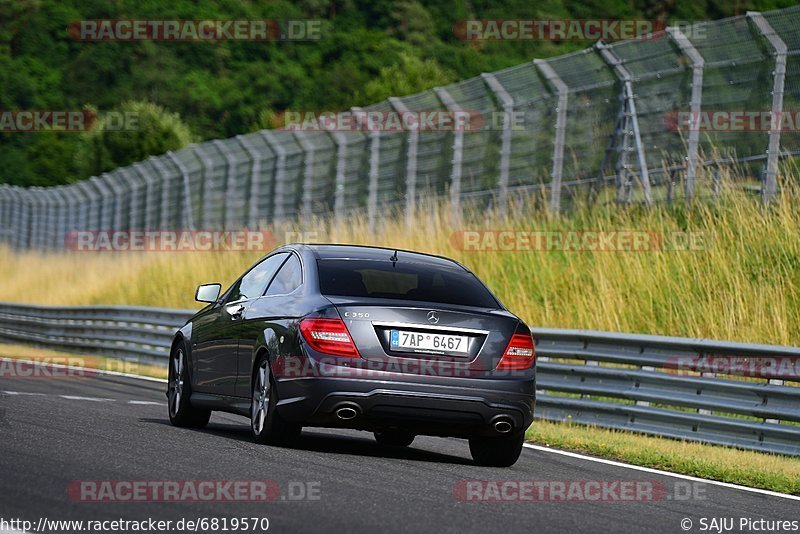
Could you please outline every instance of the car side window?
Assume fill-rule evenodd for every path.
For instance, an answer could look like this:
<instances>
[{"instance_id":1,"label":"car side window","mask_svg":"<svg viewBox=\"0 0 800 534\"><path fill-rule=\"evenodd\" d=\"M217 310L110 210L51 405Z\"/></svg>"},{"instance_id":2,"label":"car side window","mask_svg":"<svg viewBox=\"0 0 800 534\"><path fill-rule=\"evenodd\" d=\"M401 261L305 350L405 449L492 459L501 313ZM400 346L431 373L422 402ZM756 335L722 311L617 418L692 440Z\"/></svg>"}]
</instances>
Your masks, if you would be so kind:
<instances>
[{"instance_id":1,"label":"car side window","mask_svg":"<svg viewBox=\"0 0 800 534\"><path fill-rule=\"evenodd\" d=\"M257 298L263 295L267 285L286 258L287 253L281 253L270 256L254 267L243 277L238 285L231 293L229 298L229 302L245 299Z\"/></svg>"},{"instance_id":2,"label":"car side window","mask_svg":"<svg viewBox=\"0 0 800 534\"><path fill-rule=\"evenodd\" d=\"M291 255L282 267L271 283L265 296L290 294L302 284L302 268L299 260L295 255Z\"/></svg>"}]
</instances>

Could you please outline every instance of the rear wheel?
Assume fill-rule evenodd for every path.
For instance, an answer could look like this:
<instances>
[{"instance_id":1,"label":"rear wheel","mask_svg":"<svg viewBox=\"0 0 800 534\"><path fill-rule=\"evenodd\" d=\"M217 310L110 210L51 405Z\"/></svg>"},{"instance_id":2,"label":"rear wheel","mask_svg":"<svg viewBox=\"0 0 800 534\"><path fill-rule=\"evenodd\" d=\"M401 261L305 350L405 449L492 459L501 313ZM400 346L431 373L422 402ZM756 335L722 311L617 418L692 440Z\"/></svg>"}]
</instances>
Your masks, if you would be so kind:
<instances>
[{"instance_id":1,"label":"rear wheel","mask_svg":"<svg viewBox=\"0 0 800 534\"><path fill-rule=\"evenodd\" d=\"M168 384L168 397L169 417L172 424L179 427L204 428L209 421L212 411L197 408L192 406L190 401L191 391L191 385L188 376L188 369L184 342L180 342L173 350L170 357L170 362Z\"/></svg>"},{"instance_id":2,"label":"rear wheel","mask_svg":"<svg viewBox=\"0 0 800 534\"><path fill-rule=\"evenodd\" d=\"M387 431L373 432L377 443L384 446L394 446L401 447L408 446L415 440L415 435L409 432L400 430L391 430Z\"/></svg>"},{"instance_id":3,"label":"rear wheel","mask_svg":"<svg viewBox=\"0 0 800 534\"><path fill-rule=\"evenodd\" d=\"M521 453L524 440L524 432L515 432L507 436L475 437L469 439L469 445L472 457L476 464L483 466L498 467L508 467L516 463Z\"/></svg>"},{"instance_id":4,"label":"rear wheel","mask_svg":"<svg viewBox=\"0 0 800 534\"><path fill-rule=\"evenodd\" d=\"M268 359L264 356L259 361L253 381L251 409L251 431L256 442L263 444L277 444L286 443L298 437L301 431L301 425L285 422L277 412L277 395L275 390Z\"/></svg>"}]
</instances>

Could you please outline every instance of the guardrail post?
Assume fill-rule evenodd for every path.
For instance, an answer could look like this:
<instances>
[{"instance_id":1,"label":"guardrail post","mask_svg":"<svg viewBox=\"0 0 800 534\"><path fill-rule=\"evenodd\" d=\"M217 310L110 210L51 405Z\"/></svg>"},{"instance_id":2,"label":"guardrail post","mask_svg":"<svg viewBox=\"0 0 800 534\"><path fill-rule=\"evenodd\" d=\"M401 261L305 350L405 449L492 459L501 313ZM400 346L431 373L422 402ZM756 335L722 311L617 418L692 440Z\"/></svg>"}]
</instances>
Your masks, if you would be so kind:
<instances>
[{"instance_id":1,"label":"guardrail post","mask_svg":"<svg viewBox=\"0 0 800 534\"><path fill-rule=\"evenodd\" d=\"M687 162L685 192L687 202L691 202L693 198L698 164L699 124L702 100L704 65L704 60L691 42L678 27L668 27L666 31L689 61L692 68L692 75L690 105L691 116L686 160Z\"/></svg>"},{"instance_id":2,"label":"guardrail post","mask_svg":"<svg viewBox=\"0 0 800 534\"><path fill-rule=\"evenodd\" d=\"M273 217L273 226L282 223L285 219L285 212L284 208L285 196L285 188L286 150L277 139L273 132L266 130L262 130L260 134L276 155L274 179L275 179Z\"/></svg>"},{"instance_id":3,"label":"guardrail post","mask_svg":"<svg viewBox=\"0 0 800 534\"><path fill-rule=\"evenodd\" d=\"M237 135L236 139L248 155L252 162L248 192L247 222L249 229L254 230L258 228L258 198L260 186L261 166L261 158L258 152L246 137L242 135Z\"/></svg>"},{"instance_id":4,"label":"guardrail post","mask_svg":"<svg viewBox=\"0 0 800 534\"><path fill-rule=\"evenodd\" d=\"M328 132L336 145L336 162L334 200L334 220L338 223L342 223L344 216L346 185L347 146L348 142L347 137L342 132L336 131Z\"/></svg>"},{"instance_id":5,"label":"guardrail post","mask_svg":"<svg viewBox=\"0 0 800 534\"><path fill-rule=\"evenodd\" d=\"M635 102L635 95L633 89L632 76L619 57L614 53L612 47L601 41L596 42L596 47L604 61L613 68L618 80L622 83L624 115L630 122L630 126L633 134L639 169L638 176L642 185L645 204L649 206L652 202L649 175L644 148L641 138ZM623 160L626 167L623 171L627 172L627 161Z\"/></svg>"},{"instance_id":6,"label":"guardrail post","mask_svg":"<svg viewBox=\"0 0 800 534\"><path fill-rule=\"evenodd\" d=\"M308 138L307 133L303 131L297 131L293 133L303 151L304 155L303 190L301 201L302 202L301 215L302 219L307 220L313 215L313 205L314 161L315 150L314 146Z\"/></svg>"},{"instance_id":7,"label":"guardrail post","mask_svg":"<svg viewBox=\"0 0 800 534\"><path fill-rule=\"evenodd\" d=\"M553 164L551 178L551 195L550 206L552 211L556 213L560 211L561 204L563 168L568 98L568 87L552 67L546 61L538 59L533 62L555 90L557 95L556 120L553 154Z\"/></svg>"},{"instance_id":8,"label":"guardrail post","mask_svg":"<svg viewBox=\"0 0 800 534\"><path fill-rule=\"evenodd\" d=\"M501 134L501 144L498 183L498 208L500 213L505 213L508 203L508 190L511 150L512 136L514 100L492 73L482 73L481 76L487 86L492 92L498 100L502 106L504 115L503 120L503 128Z\"/></svg>"},{"instance_id":9,"label":"guardrail post","mask_svg":"<svg viewBox=\"0 0 800 534\"><path fill-rule=\"evenodd\" d=\"M434 91L447 110L453 113L453 121L454 126L453 139L453 157L451 163L450 192L451 214L451 218L454 224L459 224L461 213L461 193L462 171L464 140L464 128L457 125L455 119L458 114L463 111L457 104L450 94L443 87L434 87Z\"/></svg>"},{"instance_id":10,"label":"guardrail post","mask_svg":"<svg viewBox=\"0 0 800 534\"><path fill-rule=\"evenodd\" d=\"M784 90L786 68L787 46L760 12L748 11L747 16L754 24L762 36L766 38L775 52L775 65L773 73L773 83L770 126L764 182L762 189L762 198L765 203L771 201L776 195L778 162L780 153L780 137L781 133Z\"/></svg>"},{"instance_id":11,"label":"guardrail post","mask_svg":"<svg viewBox=\"0 0 800 534\"><path fill-rule=\"evenodd\" d=\"M183 201L179 203L183 208L183 212L182 216L184 229L187 229L191 231L195 231L192 199L189 174L188 170L181 160L177 157L173 151L168 151L166 154L180 172L182 180L183 192Z\"/></svg>"},{"instance_id":12,"label":"guardrail post","mask_svg":"<svg viewBox=\"0 0 800 534\"><path fill-rule=\"evenodd\" d=\"M405 219L407 227L411 227L414 223L416 203L416 196L418 154L419 132L419 128L413 128L408 136L406 154L407 158L406 171L406 190ZM388 100L393 109L401 114L410 112L407 106L397 97L390 97Z\"/></svg>"}]
</instances>

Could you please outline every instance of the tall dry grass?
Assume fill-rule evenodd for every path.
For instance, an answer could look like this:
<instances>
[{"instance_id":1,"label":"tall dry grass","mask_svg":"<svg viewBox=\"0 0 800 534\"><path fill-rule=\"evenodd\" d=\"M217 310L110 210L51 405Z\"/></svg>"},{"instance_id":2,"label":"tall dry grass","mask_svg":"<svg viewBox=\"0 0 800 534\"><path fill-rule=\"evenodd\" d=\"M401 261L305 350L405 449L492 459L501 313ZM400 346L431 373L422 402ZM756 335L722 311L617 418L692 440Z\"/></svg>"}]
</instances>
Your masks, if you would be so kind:
<instances>
[{"instance_id":1,"label":"tall dry grass","mask_svg":"<svg viewBox=\"0 0 800 534\"><path fill-rule=\"evenodd\" d=\"M452 225L446 206L421 210L413 228L407 228L402 217L391 218L372 233L363 218L354 217L337 226L326 220L308 221L302 227L318 241L366 244L410 249L453 257L475 271L508 307L532 325L606 330L800 345L800 215L797 193L787 192L772 206L764 209L755 196L728 190L717 203L696 203L693 208L659 206L649 210L634 208L581 207L567 215L555 216L544 211L513 210L506 215L480 211L468 212L459 225ZM0 251L0 300L49 304L119 304L197 308L192 299L197 284L217 281L227 285L261 255L250 253L49 253ZM610 231L631 229L651 231L673 244L686 233L701 239L700 249L627 252L557 250L506 252L463 250L452 236L457 229L511 229L525 231Z\"/></svg>"}]
</instances>

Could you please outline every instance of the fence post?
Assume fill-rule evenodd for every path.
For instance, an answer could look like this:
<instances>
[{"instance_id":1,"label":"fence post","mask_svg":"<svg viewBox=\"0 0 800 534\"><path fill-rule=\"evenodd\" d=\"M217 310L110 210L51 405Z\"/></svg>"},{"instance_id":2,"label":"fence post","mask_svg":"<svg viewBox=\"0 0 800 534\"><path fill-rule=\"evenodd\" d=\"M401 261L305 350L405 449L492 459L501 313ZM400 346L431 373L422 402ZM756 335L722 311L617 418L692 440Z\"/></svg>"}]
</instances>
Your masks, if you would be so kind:
<instances>
[{"instance_id":1,"label":"fence post","mask_svg":"<svg viewBox=\"0 0 800 534\"><path fill-rule=\"evenodd\" d=\"M407 143L406 186L406 194L405 217L407 227L412 227L415 217L417 174L417 166L419 134L419 129L414 127L409 134ZM401 114L410 112L406 105L397 97L390 97L388 100L393 109Z\"/></svg>"},{"instance_id":2,"label":"fence post","mask_svg":"<svg viewBox=\"0 0 800 534\"><path fill-rule=\"evenodd\" d=\"M223 206L223 229L228 230L234 229L237 225L233 220L233 215L235 215L234 189L235 183L234 178L236 171L237 162L233 154L224 142L220 140L215 140L211 142L222 154L225 160L226 172L225 171L224 196L225 200Z\"/></svg>"},{"instance_id":3,"label":"fence post","mask_svg":"<svg viewBox=\"0 0 800 534\"><path fill-rule=\"evenodd\" d=\"M76 183L77 190L81 192L84 200L82 209L80 209L81 217L81 230L96 230L96 219L95 215L96 211L95 202L95 195L91 188L88 187L87 180L83 180Z\"/></svg>"},{"instance_id":4,"label":"fence post","mask_svg":"<svg viewBox=\"0 0 800 534\"><path fill-rule=\"evenodd\" d=\"M51 241L54 249L65 249L66 234L69 230L68 225L68 212L69 208L67 198L65 192L68 186L58 186L53 189L53 196L55 203L57 216L54 230L51 237Z\"/></svg>"},{"instance_id":5,"label":"fence post","mask_svg":"<svg viewBox=\"0 0 800 534\"><path fill-rule=\"evenodd\" d=\"M41 204L43 208L39 215L42 219L39 223L40 229L39 246L44 249L50 248L49 245L50 237L52 236L55 223L54 217L55 213L54 206L52 202L51 188L44 188L40 191L41 199Z\"/></svg>"},{"instance_id":6,"label":"fence post","mask_svg":"<svg viewBox=\"0 0 800 534\"><path fill-rule=\"evenodd\" d=\"M312 205L313 199L314 157L315 151L314 146L308 138L307 133L303 131L295 131L294 135L302 149L304 154L304 163L303 186L301 216L305 221L313 215L313 209Z\"/></svg>"},{"instance_id":7,"label":"fence post","mask_svg":"<svg viewBox=\"0 0 800 534\"><path fill-rule=\"evenodd\" d=\"M780 149L780 144L785 76L786 68L787 46L760 12L748 11L747 16L754 24L762 36L766 38L775 52L775 65L773 73L773 83L770 127L767 154L767 163L765 169L765 182L762 188L762 200L766 203L771 201L775 197L777 186L777 174Z\"/></svg>"},{"instance_id":8,"label":"fence post","mask_svg":"<svg viewBox=\"0 0 800 534\"><path fill-rule=\"evenodd\" d=\"M111 193L109 201L104 197L102 203L105 206L104 211L104 222L109 223L105 226L105 230L112 230L116 231L121 229L122 223L122 208L123 196L122 192L117 185L113 175L104 172L98 179L99 186ZM110 213L107 212L111 209Z\"/></svg>"},{"instance_id":9,"label":"fence post","mask_svg":"<svg viewBox=\"0 0 800 534\"><path fill-rule=\"evenodd\" d=\"M248 155L252 162L248 192L247 222L249 229L254 230L258 228L258 194L260 183L259 183L261 172L261 159L257 151L245 136L237 134L236 139Z\"/></svg>"},{"instance_id":10,"label":"fence post","mask_svg":"<svg viewBox=\"0 0 800 534\"><path fill-rule=\"evenodd\" d=\"M667 27L666 31L677 45L682 53L689 59L692 69L692 75L690 103L691 116L686 160L687 160L685 192L687 203L693 200L698 160L699 132L699 123L702 100L704 65L704 60L691 42L678 27Z\"/></svg>"},{"instance_id":11,"label":"fence post","mask_svg":"<svg viewBox=\"0 0 800 534\"><path fill-rule=\"evenodd\" d=\"M203 230L208 230L208 216L209 210L207 210L205 204L208 181L208 173L213 171L213 163L203 149L201 144L192 145L192 150L201 163L202 172L200 194L200 205L201 209L199 210L200 220L200 228Z\"/></svg>"},{"instance_id":12,"label":"fence post","mask_svg":"<svg viewBox=\"0 0 800 534\"><path fill-rule=\"evenodd\" d=\"M348 144L347 137L342 132L336 131L331 131L330 134L336 146L336 162L334 200L334 219L337 223L341 223L344 215L346 186L347 145Z\"/></svg>"},{"instance_id":13,"label":"fence post","mask_svg":"<svg viewBox=\"0 0 800 534\"><path fill-rule=\"evenodd\" d=\"M455 225L460 221L461 209L461 190L463 158L464 138L464 132L463 127L459 126L455 119L463 110L457 104L450 94L443 87L434 87L434 91L439 99L445 106L447 110L453 113L453 120L451 121L454 125L453 140L453 158L451 162L450 192L451 212L451 219Z\"/></svg>"},{"instance_id":14,"label":"fence post","mask_svg":"<svg viewBox=\"0 0 800 534\"><path fill-rule=\"evenodd\" d=\"M66 239L70 233L78 231L80 223L79 218L79 213L80 197L78 188L74 184L65 187L64 194L66 201L65 209L66 209L67 228L64 237L66 246Z\"/></svg>"},{"instance_id":15,"label":"fence post","mask_svg":"<svg viewBox=\"0 0 800 534\"><path fill-rule=\"evenodd\" d=\"M366 128L369 133L369 168L368 187L367 210L368 227L371 233L375 231L377 212L378 191L380 172L380 152L381 136L379 130L370 130L362 124L363 114L363 110L359 107L352 107L351 111L356 117L359 131Z\"/></svg>"},{"instance_id":16,"label":"fence post","mask_svg":"<svg viewBox=\"0 0 800 534\"><path fill-rule=\"evenodd\" d=\"M152 209L151 208L154 202L154 195L153 184L148 174L141 171L141 163L137 163L132 166L132 169L145 185L145 191L143 209L144 214L143 221L143 227L139 230L154 230L155 226L153 223Z\"/></svg>"},{"instance_id":17,"label":"fence post","mask_svg":"<svg viewBox=\"0 0 800 534\"><path fill-rule=\"evenodd\" d=\"M500 211L504 213L507 207L508 199L508 189L512 135L512 116L514 105L514 100L492 73L482 73L481 76L485 83L502 105L504 114L503 121L503 127L501 135L501 145L498 184L498 206Z\"/></svg>"},{"instance_id":18,"label":"fence post","mask_svg":"<svg viewBox=\"0 0 800 534\"><path fill-rule=\"evenodd\" d=\"M30 228L29 248L38 249L42 248L41 243L46 223L46 201L44 194L43 188L39 186L27 187L30 200L29 204L30 210L28 215Z\"/></svg>"},{"instance_id":19,"label":"fence post","mask_svg":"<svg viewBox=\"0 0 800 534\"><path fill-rule=\"evenodd\" d=\"M273 225L282 223L285 219L284 203L285 201L285 184L286 150L277 139L273 132L266 130L262 130L260 134L276 155L274 179L275 179L273 217Z\"/></svg>"},{"instance_id":20,"label":"fence post","mask_svg":"<svg viewBox=\"0 0 800 534\"><path fill-rule=\"evenodd\" d=\"M632 76L619 57L613 52L612 47L601 41L596 42L596 47L604 61L613 68L618 79L622 83L624 111L625 117L629 119L634 139L639 168L639 178L643 188L645 204L649 206L652 202L650 186L649 173L647 166L644 147L642 143L635 104L635 95L633 89ZM627 129L627 120L622 122Z\"/></svg>"},{"instance_id":21,"label":"fence post","mask_svg":"<svg viewBox=\"0 0 800 534\"><path fill-rule=\"evenodd\" d=\"M160 221L159 230L173 229L172 219L170 211L171 206L170 202L172 194L171 187L171 178L168 170L163 163L161 157L151 156L149 159L151 166L155 169L161 185L160 190L160 200L159 198L160 207L159 211L160 215Z\"/></svg>"},{"instance_id":22,"label":"fence post","mask_svg":"<svg viewBox=\"0 0 800 534\"><path fill-rule=\"evenodd\" d=\"M131 167L125 167L120 169L120 174L124 179L127 184L127 189L130 195L127 228L129 230L138 230L137 219L140 212L141 214L141 207L139 201L139 191L140 185L131 179L130 171Z\"/></svg>"},{"instance_id":23,"label":"fence post","mask_svg":"<svg viewBox=\"0 0 800 534\"><path fill-rule=\"evenodd\" d=\"M26 249L30 248L31 233L30 218L32 197L30 190L26 188L19 188L20 198L20 203L21 207L19 246L20 249Z\"/></svg>"},{"instance_id":24,"label":"fence post","mask_svg":"<svg viewBox=\"0 0 800 534\"><path fill-rule=\"evenodd\" d=\"M190 179L188 170L181 160L177 157L173 151L169 151L165 154L173 163L179 171L181 175L183 188L183 202L178 203L183 206L184 212L182 216L184 229L195 231L192 199L191 194Z\"/></svg>"},{"instance_id":25,"label":"fence post","mask_svg":"<svg viewBox=\"0 0 800 534\"><path fill-rule=\"evenodd\" d=\"M6 184L0 184L0 237L2 237L3 242L10 246L13 236L12 210L14 203L13 197L11 191L11 186Z\"/></svg>"},{"instance_id":26,"label":"fence post","mask_svg":"<svg viewBox=\"0 0 800 534\"><path fill-rule=\"evenodd\" d=\"M556 120L553 154L553 164L551 178L551 195L550 206L552 211L556 213L560 212L561 202L564 153L568 99L568 87L552 67L546 61L538 59L533 62L556 91L557 95Z\"/></svg>"}]
</instances>

